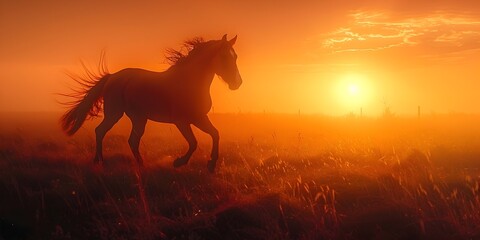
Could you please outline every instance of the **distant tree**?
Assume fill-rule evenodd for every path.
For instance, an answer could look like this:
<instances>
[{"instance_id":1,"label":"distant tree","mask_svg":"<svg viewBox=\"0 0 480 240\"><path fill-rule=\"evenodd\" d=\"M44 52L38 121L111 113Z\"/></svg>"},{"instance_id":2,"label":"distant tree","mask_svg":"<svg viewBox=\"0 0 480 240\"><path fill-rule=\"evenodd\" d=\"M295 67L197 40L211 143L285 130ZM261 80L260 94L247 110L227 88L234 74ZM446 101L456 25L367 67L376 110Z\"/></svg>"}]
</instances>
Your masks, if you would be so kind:
<instances>
[{"instance_id":1,"label":"distant tree","mask_svg":"<svg viewBox=\"0 0 480 240\"><path fill-rule=\"evenodd\" d=\"M395 117L395 114L392 112L385 99L384 100L383 102L384 106L384 110L382 116L382 117L386 119L390 119Z\"/></svg>"},{"instance_id":2,"label":"distant tree","mask_svg":"<svg viewBox=\"0 0 480 240\"><path fill-rule=\"evenodd\" d=\"M388 106L384 108L384 111L382 117L388 119L390 119L396 116L395 115L390 109L390 106L389 108Z\"/></svg>"}]
</instances>

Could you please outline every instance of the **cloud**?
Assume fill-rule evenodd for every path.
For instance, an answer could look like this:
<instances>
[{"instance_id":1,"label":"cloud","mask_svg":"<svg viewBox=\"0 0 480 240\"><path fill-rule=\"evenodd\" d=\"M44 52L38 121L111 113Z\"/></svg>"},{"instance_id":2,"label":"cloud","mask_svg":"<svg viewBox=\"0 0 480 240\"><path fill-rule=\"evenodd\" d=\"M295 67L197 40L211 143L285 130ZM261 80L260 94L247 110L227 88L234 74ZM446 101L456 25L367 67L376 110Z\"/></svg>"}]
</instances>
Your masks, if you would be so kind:
<instances>
[{"instance_id":1,"label":"cloud","mask_svg":"<svg viewBox=\"0 0 480 240\"><path fill-rule=\"evenodd\" d=\"M480 49L480 19L473 15L440 11L414 16L399 16L380 11L358 11L348 15L349 20L348 25L343 26L332 32L322 35L322 39L321 44L323 48L336 53L347 52L380 51L387 49L404 48L416 48L420 51L427 51L421 54L439 55L447 53L457 52L476 49Z\"/></svg>"}]
</instances>

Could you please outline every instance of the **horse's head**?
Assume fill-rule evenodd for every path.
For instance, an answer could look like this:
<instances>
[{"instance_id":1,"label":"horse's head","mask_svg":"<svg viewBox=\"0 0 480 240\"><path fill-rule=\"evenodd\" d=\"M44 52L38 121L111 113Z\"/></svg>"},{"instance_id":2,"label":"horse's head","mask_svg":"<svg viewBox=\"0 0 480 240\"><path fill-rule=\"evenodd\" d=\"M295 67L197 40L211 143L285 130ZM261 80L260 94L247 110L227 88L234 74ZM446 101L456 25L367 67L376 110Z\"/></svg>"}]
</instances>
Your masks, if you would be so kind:
<instances>
[{"instance_id":1,"label":"horse's head","mask_svg":"<svg viewBox=\"0 0 480 240\"><path fill-rule=\"evenodd\" d=\"M226 33L220 41L220 45L218 53L214 59L214 63L215 73L228 84L231 90L235 90L239 88L242 83L242 79L236 64L237 56L233 48L233 46L237 40L237 36L228 41Z\"/></svg>"}]
</instances>

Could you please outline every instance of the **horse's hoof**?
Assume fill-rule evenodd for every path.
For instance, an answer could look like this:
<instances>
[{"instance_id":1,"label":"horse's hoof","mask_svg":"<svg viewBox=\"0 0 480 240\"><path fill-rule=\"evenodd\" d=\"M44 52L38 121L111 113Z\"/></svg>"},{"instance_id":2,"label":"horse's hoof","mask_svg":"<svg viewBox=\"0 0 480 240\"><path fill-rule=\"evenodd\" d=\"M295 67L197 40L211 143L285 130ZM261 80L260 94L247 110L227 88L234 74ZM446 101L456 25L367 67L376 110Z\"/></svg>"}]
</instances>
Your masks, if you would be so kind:
<instances>
[{"instance_id":1,"label":"horse's hoof","mask_svg":"<svg viewBox=\"0 0 480 240\"><path fill-rule=\"evenodd\" d=\"M181 157L179 158L178 158L175 160L174 160L173 164L174 168L177 168L187 164L188 163L188 159Z\"/></svg>"},{"instance_id":2,"label":"horse's hoof","mask_svg":"<svg viewBox=\"0 0 480 240\"><path fill-rule=\"evenodd\" d=\"M210 173L214 173L216 166L216 161L210 160L209 162L208 160L207 166L208 170Z\"/></svg>"}]
</instances>

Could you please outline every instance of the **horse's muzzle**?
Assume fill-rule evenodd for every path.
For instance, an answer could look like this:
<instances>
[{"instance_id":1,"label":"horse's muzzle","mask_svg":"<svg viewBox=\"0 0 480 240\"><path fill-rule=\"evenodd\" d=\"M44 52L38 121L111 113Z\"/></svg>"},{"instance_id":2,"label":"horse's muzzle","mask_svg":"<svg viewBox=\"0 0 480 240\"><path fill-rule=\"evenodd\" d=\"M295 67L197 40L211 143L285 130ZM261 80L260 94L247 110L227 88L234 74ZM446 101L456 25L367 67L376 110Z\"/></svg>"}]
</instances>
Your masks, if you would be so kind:
<instances>
[{"instance_id":1,"label":"horse's muzzle","mask_svg":"<svg viewBox=\"0 0 480 240\"><path fill-rule=\"evenodd\" d=\"M237 70L237 73L235 77L235 81L233 81L233 82L229 84L229 89L233 90L237 90L241 85L242 83L242 79L240 75Z\"/></svg>"},{"instance_id":2,"label":"horse's muzzle","mask_svg":"<svg viewBox=\"0 0 480 240\"><path fill-rule=\"evenodd\" d=\"M240 84L233 84L229 85L229 89L232 90L236 90L241 86L241 82Z\"/></svg>"}]
</instances>

